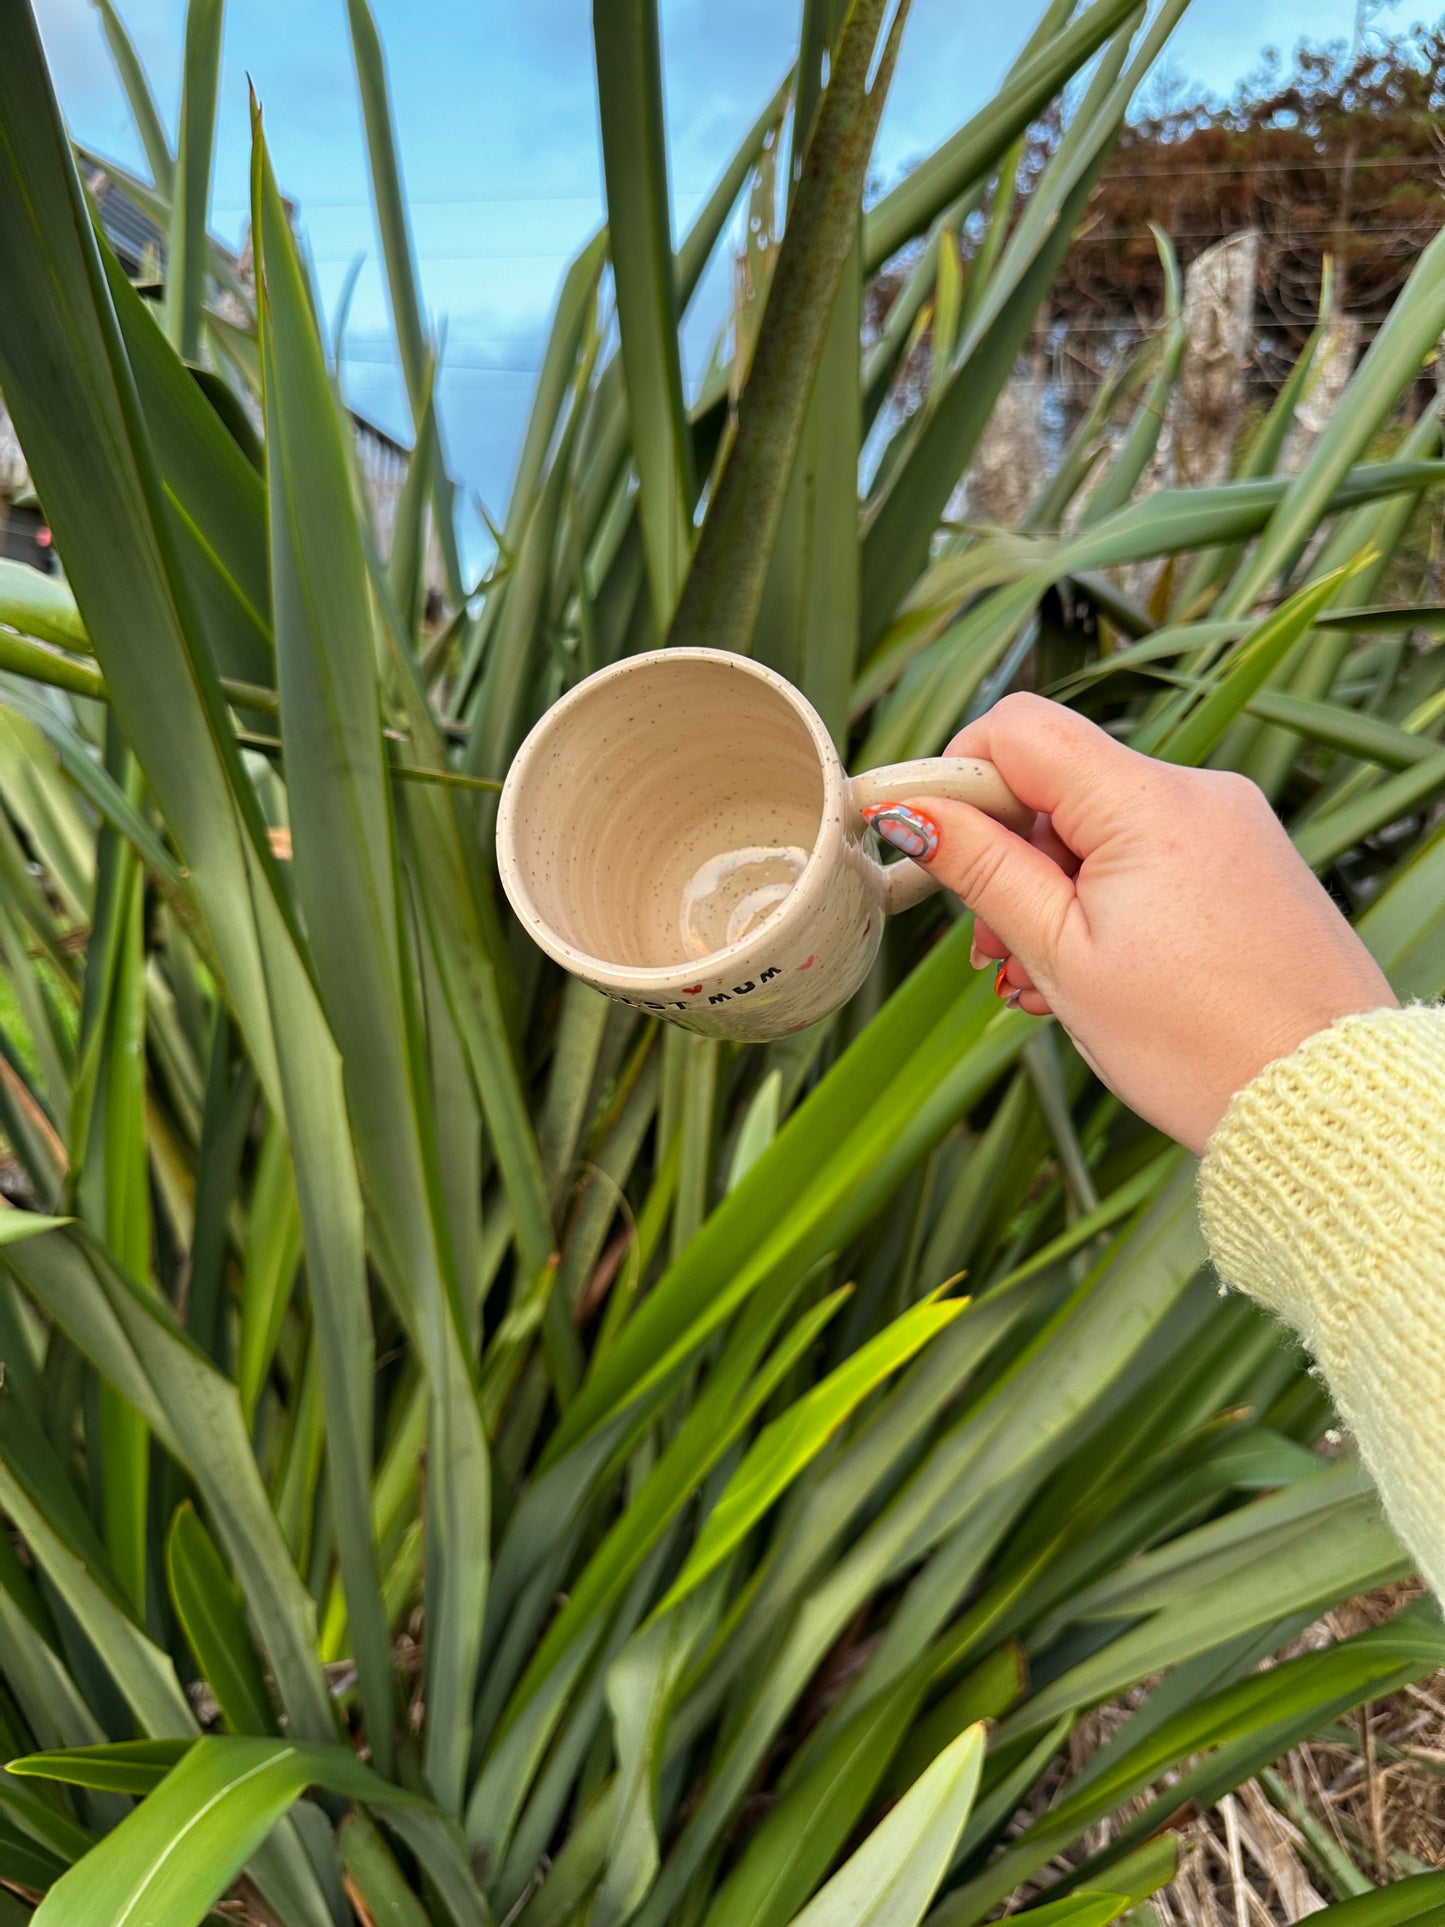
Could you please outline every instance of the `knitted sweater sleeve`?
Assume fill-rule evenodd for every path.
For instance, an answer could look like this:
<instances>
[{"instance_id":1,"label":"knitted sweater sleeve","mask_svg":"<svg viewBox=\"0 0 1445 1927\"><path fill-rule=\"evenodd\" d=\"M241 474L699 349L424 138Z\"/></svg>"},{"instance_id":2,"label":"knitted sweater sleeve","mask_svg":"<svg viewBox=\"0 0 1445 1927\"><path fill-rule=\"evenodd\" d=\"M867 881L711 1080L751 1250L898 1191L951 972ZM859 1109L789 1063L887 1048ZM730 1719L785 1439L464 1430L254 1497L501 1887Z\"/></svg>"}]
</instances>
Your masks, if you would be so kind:
<instances>
[{"instance_id":1,"label":"knitted sweater sleeve","mask_svg":"<svg viewBox=\"0 0 1445 1927\"><path fill-rule=\"evenodd\" d=\"M1234 1098L1207 1146L1199 1177L1200 1214L1217 1270L1227 1284L1245 1290L1296 1328L1318 1362L1342 1419L1352 1429L1397 1533L1436 1594L1445 1598L1445 1009L1414 1006L1346 1017L1266 1068Z\"/></svg>"}]
</instances>

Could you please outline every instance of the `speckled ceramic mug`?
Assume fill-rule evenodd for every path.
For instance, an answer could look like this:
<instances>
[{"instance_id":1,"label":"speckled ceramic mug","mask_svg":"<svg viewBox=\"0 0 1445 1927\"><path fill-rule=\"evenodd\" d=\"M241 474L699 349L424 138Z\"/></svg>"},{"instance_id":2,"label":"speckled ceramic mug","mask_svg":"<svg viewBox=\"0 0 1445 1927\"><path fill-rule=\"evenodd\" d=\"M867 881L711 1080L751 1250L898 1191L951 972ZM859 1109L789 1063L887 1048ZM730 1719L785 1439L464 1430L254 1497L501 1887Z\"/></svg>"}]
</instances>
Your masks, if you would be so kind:
<instances>
[{"instance_id":1,"label":"speckled ceramic mug","mask_svg":"<svg viewBox=\"0 0 1445 1927\"><path fill-rule=\"evenodd\" d=\"M836 1009L862 985L881 943L883 916L915 904L937 885L923 867L903 859L884 866L862 815L868 806L917 794L965 800L1021 830L1032 820L990 763L939 758L892 765L849 779L820 716L784 678L746 657L679 647L628 658L578 684L543 717L524 742L506 778L497 821L498 869L512 908L538 945L565 968L612 998L707 1036L763 1041L798 1030Z\"/></svg>"}]
</instances>

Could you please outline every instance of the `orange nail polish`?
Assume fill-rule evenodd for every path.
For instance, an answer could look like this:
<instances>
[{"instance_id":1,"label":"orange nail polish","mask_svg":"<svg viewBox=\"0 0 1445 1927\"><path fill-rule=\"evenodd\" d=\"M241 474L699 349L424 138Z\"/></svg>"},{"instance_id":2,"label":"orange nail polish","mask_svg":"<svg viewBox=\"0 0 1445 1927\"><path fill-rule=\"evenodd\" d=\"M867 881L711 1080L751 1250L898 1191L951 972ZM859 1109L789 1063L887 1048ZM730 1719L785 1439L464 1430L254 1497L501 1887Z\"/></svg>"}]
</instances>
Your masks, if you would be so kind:
<instances>
[{"instance_id":1,"label":"orange nail polish","mask_svg":"<svg viewBox=\"0 0 1445 1927\"><path fill-rule=\"evenodd\" d=\"M939 826L923 812L903 804L868 805L863 811L864 820L879 836L906 855L920 862L929 862L936 856L940 840Z\"/></svg>"},{"instance_id":2,"label":"orange nail polish","mask_svg":"<svg viewBox=\"0 0 1445 1927\"><path fill-rule=\"evenodd\" d=\"M1007 958L999 963L994 982L994 992L997 996L1006 998L1013 993L1013 987L1007 980Z\"/></svg>"}]
</instances>

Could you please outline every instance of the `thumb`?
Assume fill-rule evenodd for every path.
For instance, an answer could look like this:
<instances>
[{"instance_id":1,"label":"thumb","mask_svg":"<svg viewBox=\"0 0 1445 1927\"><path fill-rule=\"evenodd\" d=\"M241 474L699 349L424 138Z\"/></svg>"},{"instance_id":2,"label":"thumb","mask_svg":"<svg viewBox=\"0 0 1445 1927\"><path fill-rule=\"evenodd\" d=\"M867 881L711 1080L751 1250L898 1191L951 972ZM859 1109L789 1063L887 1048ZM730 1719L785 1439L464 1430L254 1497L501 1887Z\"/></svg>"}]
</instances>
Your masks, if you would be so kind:
<instances>
[{"instance_id":1,"label":"thumb","mask_svg":"<svg viewBox=\"0 0 1445 1927\"><path fill-rule=\"evenodd\" d=\"M944 798L920 797L904 806L930 820L937 833L936 847L921 865L989 926L1034 975L1049 968L1077 902L1074 882L1049 855L973 806ZM888 828L875 817L873 826L888 837Z\"/></svg>"}]
</instances>

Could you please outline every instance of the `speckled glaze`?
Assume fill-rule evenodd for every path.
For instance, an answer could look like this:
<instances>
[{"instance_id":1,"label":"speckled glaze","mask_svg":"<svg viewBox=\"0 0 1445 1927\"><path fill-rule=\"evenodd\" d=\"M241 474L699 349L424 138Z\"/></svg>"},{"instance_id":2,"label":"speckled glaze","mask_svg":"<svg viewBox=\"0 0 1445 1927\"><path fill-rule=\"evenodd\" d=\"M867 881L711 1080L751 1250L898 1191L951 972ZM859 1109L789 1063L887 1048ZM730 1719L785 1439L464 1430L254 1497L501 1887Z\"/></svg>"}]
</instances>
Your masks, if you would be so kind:
<instances>
[{"instance_id":1,"label":"speckled glaze","mask_svg":"<svg viewBox=\"0 0 1445 1927\"><path fill-rule=\"evenodd\" d=\"M965 800L1023 831L1032 820L990 764L966 759L926 759L847 778L824 724L802 695L778 674L744 657L682 647L631 657L579 683L540 720L519 751L505 782L496 826L502 886L523 926L548 955L606 995L706 1036L762 1041L799 1030L842 1005L862 984L878 951L884 915L917 902L937 885L913 862L879 863L862 811L911 794ZM698 877L734 852L746 852L754 876L796 875L789 889L733 942L689 956L685 905Z\"/></svg>"}]
</instances>

